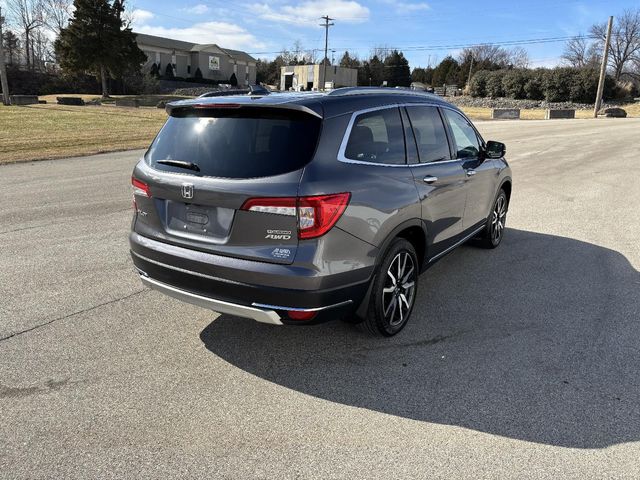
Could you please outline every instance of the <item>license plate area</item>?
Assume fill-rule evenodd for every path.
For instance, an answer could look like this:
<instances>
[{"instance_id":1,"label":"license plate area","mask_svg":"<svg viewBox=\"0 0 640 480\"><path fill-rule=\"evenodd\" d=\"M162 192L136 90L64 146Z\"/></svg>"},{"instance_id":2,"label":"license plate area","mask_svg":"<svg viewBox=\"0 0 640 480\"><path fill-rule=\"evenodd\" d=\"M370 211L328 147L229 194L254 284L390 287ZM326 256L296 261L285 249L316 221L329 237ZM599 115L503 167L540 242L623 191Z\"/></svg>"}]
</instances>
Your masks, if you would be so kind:
<instances>
[{"instance_id":1,"label":"license plate area","mask_svg":"<svg viewBox=\"0 0 640 480\"><path fill-rule=\"evenodd\" d=\"M165 227L168 233L176 236L215 243L222 243L228 238L233 220L235 211L232 209L177 202L170 200L165 200Z\"/></svg>"}]
</instances>

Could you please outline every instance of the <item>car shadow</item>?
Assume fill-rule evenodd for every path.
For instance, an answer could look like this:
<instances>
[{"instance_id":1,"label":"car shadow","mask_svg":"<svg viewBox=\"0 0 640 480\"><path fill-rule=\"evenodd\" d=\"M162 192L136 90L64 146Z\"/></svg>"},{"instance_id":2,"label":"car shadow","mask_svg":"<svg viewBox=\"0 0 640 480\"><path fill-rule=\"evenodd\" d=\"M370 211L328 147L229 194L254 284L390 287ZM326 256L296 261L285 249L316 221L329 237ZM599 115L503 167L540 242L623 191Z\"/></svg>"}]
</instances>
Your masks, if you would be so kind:
<instances>
[{"instance_id":1,"label":"car shadow","mask_svg":"<svg viewBox=\"0 0 640 480\"><path fill-rule=\"evenodd\" d=\"M388 339L370 337L352 325L336 322L307 327L276 327L222 315L200 333L206 348L237 367L276 384L326 400L425 422L453 425L512 438L552 445L577 448L598 448L640 440L640 275L624 256L612 250L573 239L518 230L508 229L500 249L486 251L470 245L459 248L420 277L419 293L412 320L398 336Z\"/></svg>"}]
</instances>

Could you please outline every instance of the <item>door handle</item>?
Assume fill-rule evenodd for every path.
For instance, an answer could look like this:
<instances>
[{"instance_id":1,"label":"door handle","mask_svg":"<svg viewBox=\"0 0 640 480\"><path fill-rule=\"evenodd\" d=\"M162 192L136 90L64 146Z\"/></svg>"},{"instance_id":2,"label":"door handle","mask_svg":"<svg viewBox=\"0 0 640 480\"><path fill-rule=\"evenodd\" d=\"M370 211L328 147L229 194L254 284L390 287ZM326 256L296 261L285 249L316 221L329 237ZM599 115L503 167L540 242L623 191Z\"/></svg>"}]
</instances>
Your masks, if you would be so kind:
<instances>
[{"instance_id":1,"label":"door handle","mask_svg":"<svg viewBox=\"0 0 640 480\"><path fill-rule=\"evenodd\" d=\"M466 175L470 177L471 176L472 176L476 175L477 172L476 171L472 169L468 169L466 172Z\"/></svg>"},{"instance_id":2,"label":"door handle","mask_svg":"<svg viewBox=\"0 0 640 480\"><path fill-rule=\"evenodd\" d=\"M436 182L437 182L438 178L434 176L427 176L425 177L424 177L423 181L428 184L432 184Z\"/></svg>"}]
</instances>

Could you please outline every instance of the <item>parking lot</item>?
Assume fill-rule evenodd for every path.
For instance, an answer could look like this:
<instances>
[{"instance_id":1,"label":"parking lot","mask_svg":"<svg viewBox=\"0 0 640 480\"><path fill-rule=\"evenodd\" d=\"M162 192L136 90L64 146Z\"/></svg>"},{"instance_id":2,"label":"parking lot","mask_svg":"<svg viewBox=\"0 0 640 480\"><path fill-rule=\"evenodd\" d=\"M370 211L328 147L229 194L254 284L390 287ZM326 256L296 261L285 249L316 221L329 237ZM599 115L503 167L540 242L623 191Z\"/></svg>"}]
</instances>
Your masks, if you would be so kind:
<instances>
[{"instance_id":1,"label":"parking lot","mask_svg":"<svg viewBox=\"0 0 640 480\"><path fill-rule=\"evenodd\" d=\"M72 477L351 478L608 477L637 479L640 469L640 241L639 118L588 120L477 122L485 138L506 142L515 180L504 244L491 252L467 245L456 250L422 276L414 316L404 331L391 339L373 338L342 321L304 328L277 327L224 316L170 299L142 287L129 259L127 237L131 215L130 173L141 151L1 166L0 173L0 478Z\"/></svg>"}]
</instances>

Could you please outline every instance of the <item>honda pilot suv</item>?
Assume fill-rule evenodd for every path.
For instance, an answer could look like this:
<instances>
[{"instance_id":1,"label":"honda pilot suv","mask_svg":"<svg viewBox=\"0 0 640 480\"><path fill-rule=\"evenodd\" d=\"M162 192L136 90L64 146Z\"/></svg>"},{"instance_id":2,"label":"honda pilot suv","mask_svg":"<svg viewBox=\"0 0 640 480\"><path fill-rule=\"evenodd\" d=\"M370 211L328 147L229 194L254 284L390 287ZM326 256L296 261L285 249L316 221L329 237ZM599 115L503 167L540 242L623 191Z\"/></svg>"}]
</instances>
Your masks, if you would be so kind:
<instances>
[{"instance_id":1,"label":"honda pilot suv","mask_svg":"<svg viewBox=\"0 0 640 480\"><path fill-rule=\"evenodd\" d=\"M219 312L273 324L307 324L338 318L362 323L373 333L391 337L406 325L415 304L420 273L458 245L472 238L485 247L496 248L502 240L512 184L503 143L484 141L471 122L457 108L433 95L406 90L349 88L323 93L280 94L193 99L168 104L168 120L136 167L132 177L135 213L130 238L132 259L145 285L176 298Z\"/></svg>"}]
</instances>

